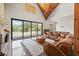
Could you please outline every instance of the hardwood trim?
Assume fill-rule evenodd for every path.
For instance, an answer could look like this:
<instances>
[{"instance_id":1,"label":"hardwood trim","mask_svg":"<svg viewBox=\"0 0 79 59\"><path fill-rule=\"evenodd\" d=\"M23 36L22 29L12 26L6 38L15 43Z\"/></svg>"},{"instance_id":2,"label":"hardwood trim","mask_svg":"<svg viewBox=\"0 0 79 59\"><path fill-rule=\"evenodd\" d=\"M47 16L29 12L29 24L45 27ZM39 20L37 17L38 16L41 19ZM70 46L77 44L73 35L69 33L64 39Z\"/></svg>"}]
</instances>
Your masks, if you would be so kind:
<instances>
[{"instance_id":1,"label":"hardwood trim","mask_svg":"<svg viewBox=\"0 0 79 59\"><path fill-rule=\"evenodd\" d=\"M74 6L74 10L75 8L74 13L74 33L75 37L74 42L74 53L75 55L79 55L79 39L78 41L79 35L79 3L75 3Z\"/></svg>"}]
</instances>

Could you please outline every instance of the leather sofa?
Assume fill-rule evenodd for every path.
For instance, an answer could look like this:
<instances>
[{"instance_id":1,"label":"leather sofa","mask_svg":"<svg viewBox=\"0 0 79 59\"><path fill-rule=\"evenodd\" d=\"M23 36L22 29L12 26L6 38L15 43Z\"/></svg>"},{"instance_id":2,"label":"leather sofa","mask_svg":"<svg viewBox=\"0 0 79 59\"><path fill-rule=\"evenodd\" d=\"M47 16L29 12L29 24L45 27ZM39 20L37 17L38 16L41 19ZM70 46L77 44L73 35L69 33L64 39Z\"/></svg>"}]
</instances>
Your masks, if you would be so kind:
<instances>
[{"instance_id":1,"label":"leather sofa","mask_svg":"<svg viewBox=\"0 0 79 59\"><path fill-rule=\"evenodd\" d=\"M51 44L52 43L48 43L44 45L44 52L49 56L62 56L66 55L66 56L72 53L73 52L68 52L71 47L72 47L73 43L73 39L71 38L65 38L59 41L60 42L55 42Z\"/></svg>"},{"instance_id":2,"label":"leather sofa","mask_svg":"<svg viewBox=\"0 0 79 59\"><path fill-rule=\"evenodd\" d=\"M67 57L69 49L71 46L72 48L74 36L68 32L51 32L51 33L47 31L46 34L45 34L41 37L36 38L39 39L37 41L38 43L42 43L45 42L45 38L44 37L50 38L54 40L55 42L55 44L47 43L44 44L44 51L46 55L51 56L65 56L66 55ZM57 46L56 44L57 42Z\"/></svg>"}]
</instances>

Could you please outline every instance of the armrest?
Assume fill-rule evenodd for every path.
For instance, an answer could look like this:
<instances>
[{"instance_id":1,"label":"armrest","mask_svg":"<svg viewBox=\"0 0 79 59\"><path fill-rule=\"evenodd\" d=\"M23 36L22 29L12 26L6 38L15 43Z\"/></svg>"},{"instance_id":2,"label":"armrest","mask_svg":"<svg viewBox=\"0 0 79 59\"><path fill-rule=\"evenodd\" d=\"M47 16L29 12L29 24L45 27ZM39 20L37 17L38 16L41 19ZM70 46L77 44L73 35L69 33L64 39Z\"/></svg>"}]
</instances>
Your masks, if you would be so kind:
<instances>
[{"instance_id":1,"label":"armrest","mask_svg":"<svg viewBox=\"0 0 79 59\"><path fill-rule=\"evenodd\" d=\"M65 54L57 47L49 43L48 43L44 45L44 52L49 56L65 56Z\"/></svg>"},{"instance_id":2,"label":"armrest","mask_svg":"<svg viewBox=\"0 0 79 59\"><path fill-rule=\"evenodd\" d=\"M59 44L58 47L65 55L68 55L68 51L69 45L62 43L64 44Z\"/></svg>"}]
</instances>

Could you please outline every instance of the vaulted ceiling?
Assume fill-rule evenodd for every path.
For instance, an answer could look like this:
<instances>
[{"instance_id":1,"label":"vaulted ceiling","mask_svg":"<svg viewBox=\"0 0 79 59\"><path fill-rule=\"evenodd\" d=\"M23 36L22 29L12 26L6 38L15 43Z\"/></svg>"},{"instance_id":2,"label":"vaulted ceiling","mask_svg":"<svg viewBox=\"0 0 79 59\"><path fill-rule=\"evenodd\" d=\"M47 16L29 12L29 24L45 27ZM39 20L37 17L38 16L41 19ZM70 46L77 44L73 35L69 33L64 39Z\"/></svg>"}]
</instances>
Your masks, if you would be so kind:
<instances>
[{"instance_id":1,"label":"vaulted ceiling","mask_svg":"<svg viewBox=\"0 0 79 59\"><path fill-rule=\"evenodd\" d=\"M40 9L41 10L43 15L45 19L46 21L49 16L54 10L58 5L58 3L38 3L38 5ZM35 8L34 4L27 3L26 5L25 3L25 10L28 12L36 13L36 6Z\"/></svg>"},{"instance_id":2,"label":"vaulted ceiling","mask_svg":"<svg viewBox=\"0 0 79 59\"><path fill-rule=\"evenodd\" d=\"M58 3L38 3L38 5L40 8L40 9L42 12L44 16L44 17L46 21L49 16L54 10L58 5Z\"/></svg>"}]
</instances>

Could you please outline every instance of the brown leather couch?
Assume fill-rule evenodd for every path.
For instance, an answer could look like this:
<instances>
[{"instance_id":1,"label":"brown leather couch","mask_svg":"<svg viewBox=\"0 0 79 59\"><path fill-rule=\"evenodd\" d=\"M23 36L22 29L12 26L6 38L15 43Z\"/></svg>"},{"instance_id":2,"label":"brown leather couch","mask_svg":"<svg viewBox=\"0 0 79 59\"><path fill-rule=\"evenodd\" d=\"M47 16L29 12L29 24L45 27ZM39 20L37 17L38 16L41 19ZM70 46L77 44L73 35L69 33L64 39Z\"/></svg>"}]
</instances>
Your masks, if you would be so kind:
<instances>
[{"instance_id":1,"label":"brown leather couch","mask_svg":"<svg viewBox=\"0 0 79 59\"><path fill-rule=\"evenodd\" d=\"M52 33L52 38L50 39L53 39L56 43L57 41L57 45L54 45L49 43L45 43L44 46L44 51L46 55L51 56L63 56L68 55L68 51L71 46L72 48L73 42L73 38L74 40L73 36L74 35L72 35L68 32L54 32L56 33ZM44 37L45 37L45 36L42 37L38 37L38 38L37 42L40 43L46 42L45 41ZM45 34L46 36L46 37L50 37L51 35L47 32L49 34Z\"/></svg>"}]
</instances>

